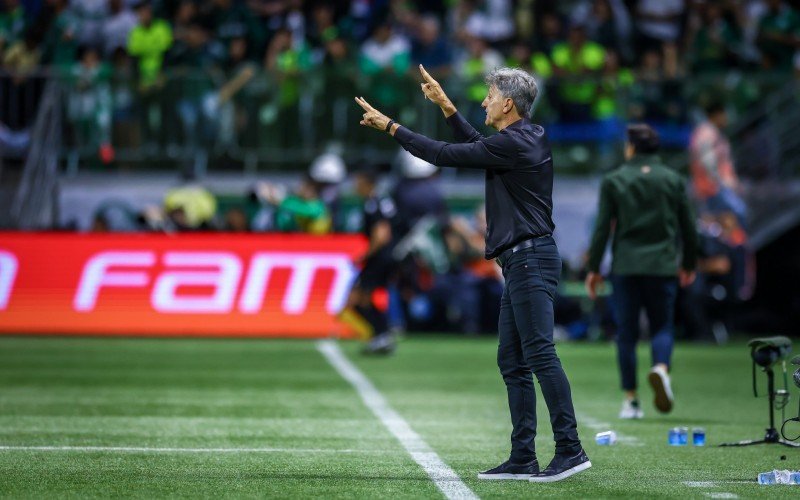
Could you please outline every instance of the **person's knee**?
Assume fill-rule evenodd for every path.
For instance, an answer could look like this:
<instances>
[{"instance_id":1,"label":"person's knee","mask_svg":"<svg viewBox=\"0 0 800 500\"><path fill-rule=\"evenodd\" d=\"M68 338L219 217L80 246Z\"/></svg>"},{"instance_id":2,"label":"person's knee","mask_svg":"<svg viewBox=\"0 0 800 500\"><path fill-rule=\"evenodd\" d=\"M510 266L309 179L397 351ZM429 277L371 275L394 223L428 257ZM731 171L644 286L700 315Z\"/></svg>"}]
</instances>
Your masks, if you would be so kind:
<instances>
[{"instance_id":1,"label":"person's knee","mask_svg":"<svg viewBox=\"0 0 800 500\"><path fill-rule=\"evenodd\" d=\"M497 361L497 365L503 378L506 379L523 377L529 375L530 371L527 366L514 357L510 356L504 356L498 353Z\"/></svg>"},{"instance_id":2,"label":"person's knee","mask_svg":"<svg viewBox=\"0 0 800 500\"><path fill-rule=\"evenodd\" d=\"M557 355L553 343L543 343L538 349L534 350L528 358L527 363L533 373L537 375L547 372L554 368L560 368L560 360Z\"/></svg>"}]
</instances>

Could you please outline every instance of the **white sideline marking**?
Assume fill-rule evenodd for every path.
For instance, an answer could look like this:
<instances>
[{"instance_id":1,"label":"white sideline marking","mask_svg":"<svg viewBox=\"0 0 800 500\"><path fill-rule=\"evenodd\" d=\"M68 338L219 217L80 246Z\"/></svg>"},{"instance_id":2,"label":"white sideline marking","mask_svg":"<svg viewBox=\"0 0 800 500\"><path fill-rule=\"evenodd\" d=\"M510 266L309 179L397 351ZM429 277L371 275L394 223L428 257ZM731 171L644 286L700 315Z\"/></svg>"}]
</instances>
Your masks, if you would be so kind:
<instances>
[{"instance_id":1,"label":"white sideline marking","mask_svg":"<svg viewBox=\"0 0 800 500\"><path fill-rule=\"evenodd\" d=\"M717 483L710 481L684 481L685 485L692 488L713 488L717 487Z\"/></svg>"},{"instance_id":2,"label":"white sideline marking","mask_svg":"<svg viewBox=\"0 0 800 500\"><path fill-rule=\"evenodd\" d=\"M154 447L118 447L96 446L0 446L0 451L41 451L109 452L156 453L385 453L380 451L346 449L339 449L281 448L176 448Z\"/></svg>"},{"instance_id":3,"label":"white sideline marking","mask_svg":"<svg viewBox=\"0 0 800 500\"><path fill-rule=\"evenodd\" d=\"M727 499L735 499L739 498L738 495L732 493L726 492L704 492L704 496L712 498Z\"/></svg>"},{"instance_id":4,"label":"white sideline marking","mask_svg":"<svg viewBox=\"0 0 800 500\"><path fill-rule=\"evenodd\" d=\"M456 500L478 500L477 496L469 487L464 484L456 473L451 469L389 404L384 397L366 377L346 358L337 344L331 341L320 341L317 345L318 349L341 376L354 387L365 404L385 426L398 440L415 461L423 468L446 498Z\"/></svg>"}]
</instances>

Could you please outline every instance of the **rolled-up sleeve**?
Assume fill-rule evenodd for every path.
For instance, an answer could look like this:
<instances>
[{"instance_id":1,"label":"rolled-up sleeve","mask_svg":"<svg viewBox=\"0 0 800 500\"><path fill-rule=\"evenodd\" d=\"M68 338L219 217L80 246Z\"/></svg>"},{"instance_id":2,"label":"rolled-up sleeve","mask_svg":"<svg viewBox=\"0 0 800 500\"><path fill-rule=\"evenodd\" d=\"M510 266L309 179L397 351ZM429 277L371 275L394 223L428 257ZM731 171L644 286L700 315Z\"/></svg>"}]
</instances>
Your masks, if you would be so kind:
<instances>
[{"instance_id":1,"label":"rolled-up sleeve","mask_svg":"<svg viewBox=\"0 0 800 500\"><path fill-rule=\"evenodd\" d=\"M442 141L437 141L412 131L401 125L396 131L394 136L398 143L411 154L437 166L472 168L487 170L499 170L512 168L515 164L517 155L516 146L511 138L506 134L500 133L471 142L461 143L450 143Z\"/></svg>"}]
</instances>

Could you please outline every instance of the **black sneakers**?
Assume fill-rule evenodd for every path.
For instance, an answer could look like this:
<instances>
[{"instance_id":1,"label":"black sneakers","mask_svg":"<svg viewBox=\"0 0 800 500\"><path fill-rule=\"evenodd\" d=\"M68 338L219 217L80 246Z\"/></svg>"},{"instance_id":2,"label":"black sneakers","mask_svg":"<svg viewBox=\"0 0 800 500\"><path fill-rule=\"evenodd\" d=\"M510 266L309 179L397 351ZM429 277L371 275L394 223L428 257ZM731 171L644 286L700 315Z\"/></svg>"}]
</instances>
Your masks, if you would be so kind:
<instances>
[{"instance_id":1,"label":"black sneakers","mask_svg":"<svg viewBox=\"0 0 800 500\"><path fill-rule=\"evenodd\" d=\"M591 467L591 462L583 449L576 454L572 453L568 454L556 454L545 470L530 477L529 481L534 482L556 482L578 473Z\"/></svg>"},{"instance_id":2,"label":"black sneakers","mask_svg":"<svg viewBox=\"0 0 800 500\"><path fill-rule=\"evenodd\" d=\"M507 461L494 468L478 474L478 479L489 480L529 480L531 477L539 472L539 463L535 460L526 464L517 464Z\"/></svg>"}]
</instances>

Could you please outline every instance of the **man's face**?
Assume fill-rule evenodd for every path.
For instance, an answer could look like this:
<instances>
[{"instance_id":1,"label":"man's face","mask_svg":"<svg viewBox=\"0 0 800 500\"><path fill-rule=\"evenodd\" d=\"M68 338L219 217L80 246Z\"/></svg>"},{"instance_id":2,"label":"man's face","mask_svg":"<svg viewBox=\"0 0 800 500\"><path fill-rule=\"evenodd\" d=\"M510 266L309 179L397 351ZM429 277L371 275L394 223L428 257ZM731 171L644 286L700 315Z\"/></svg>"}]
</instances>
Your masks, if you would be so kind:
<instances>
[{"instance_id":1,"label":"man's face","mask_svg":"<svg viewBox=\"0 0 800 500\"><path fill-rule=\"evenodd\" d=\"M484 100L481 105L486 111L486 115L485 124L494 128L498 126L502 120L505 114L503 111L504 104L506 103L507 99L503 97L495 86L491 86Z\"/></svg>"}]
</instances>

